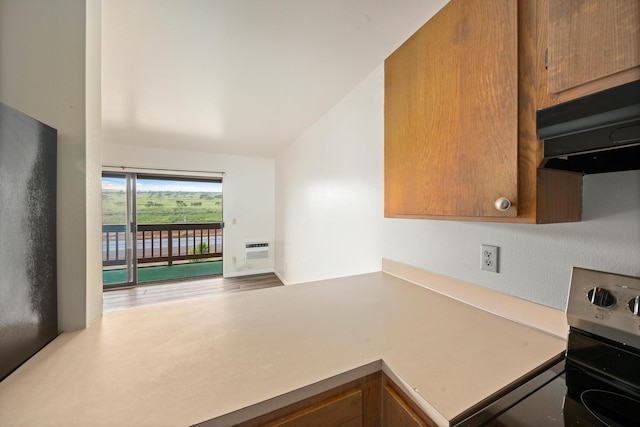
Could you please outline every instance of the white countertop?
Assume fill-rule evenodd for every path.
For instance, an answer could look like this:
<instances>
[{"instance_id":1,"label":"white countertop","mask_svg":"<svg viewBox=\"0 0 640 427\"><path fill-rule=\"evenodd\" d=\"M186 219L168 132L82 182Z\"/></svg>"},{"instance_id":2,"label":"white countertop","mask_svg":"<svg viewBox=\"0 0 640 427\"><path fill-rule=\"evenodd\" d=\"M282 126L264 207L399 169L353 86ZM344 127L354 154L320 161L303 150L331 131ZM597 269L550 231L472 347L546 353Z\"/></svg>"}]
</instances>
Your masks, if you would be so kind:
<instances>
[{"instance_id":1,"label":"white countertop","mask_svg":"<svg viewBox=\"0 0 640 427\"><path fill-rule=\"evenodd\" d=\"M188 426L245 408L380 360L413 390L427 413L442 425L562 353L567 342L554 336L495 315L385 273L380 272L331 280L187 300L108 313L85 330L62 334L0 384L0 426Z\"/></svg>"}]
</instances>

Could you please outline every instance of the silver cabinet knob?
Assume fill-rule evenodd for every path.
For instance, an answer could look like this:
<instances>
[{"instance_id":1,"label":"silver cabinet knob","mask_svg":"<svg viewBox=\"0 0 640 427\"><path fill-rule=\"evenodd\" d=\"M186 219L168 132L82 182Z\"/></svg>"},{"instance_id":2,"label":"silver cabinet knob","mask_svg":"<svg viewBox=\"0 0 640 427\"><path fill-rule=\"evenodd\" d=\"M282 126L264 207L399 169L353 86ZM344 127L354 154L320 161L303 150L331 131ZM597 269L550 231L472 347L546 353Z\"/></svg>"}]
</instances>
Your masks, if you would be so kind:
<instances>
[{"instance_id":1,"label":"silver cabinet knob","mask_svg":"<svg viewBox=\"0 0 640 427\"><path fill-rule=\"evenodd\" d=\"M511 206L511 201L507 198L501 197L496 200L494 204L496 209L503 212L509 210Z\"/></svg>"}]
</instances>

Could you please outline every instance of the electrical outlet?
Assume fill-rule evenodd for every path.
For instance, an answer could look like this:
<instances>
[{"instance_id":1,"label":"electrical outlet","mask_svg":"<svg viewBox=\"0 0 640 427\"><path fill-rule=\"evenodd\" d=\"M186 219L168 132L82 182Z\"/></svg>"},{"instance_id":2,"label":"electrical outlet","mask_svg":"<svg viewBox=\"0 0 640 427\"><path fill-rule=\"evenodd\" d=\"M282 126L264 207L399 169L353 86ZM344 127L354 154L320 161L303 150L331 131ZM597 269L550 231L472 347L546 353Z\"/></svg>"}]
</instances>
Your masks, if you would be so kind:
<instances>
[{"instance_id":1,"label":"electrical outlet","mask_svg":"<svg viewBox=\"0 0 640 427\"><path fill-rule=\"evenodd\" d=\"M482 244L482 264L481 266L482 270L498 273L498 263L499 259L498 254L499 247L495 246L488 245Z\"/></svg>"}]
</instances>

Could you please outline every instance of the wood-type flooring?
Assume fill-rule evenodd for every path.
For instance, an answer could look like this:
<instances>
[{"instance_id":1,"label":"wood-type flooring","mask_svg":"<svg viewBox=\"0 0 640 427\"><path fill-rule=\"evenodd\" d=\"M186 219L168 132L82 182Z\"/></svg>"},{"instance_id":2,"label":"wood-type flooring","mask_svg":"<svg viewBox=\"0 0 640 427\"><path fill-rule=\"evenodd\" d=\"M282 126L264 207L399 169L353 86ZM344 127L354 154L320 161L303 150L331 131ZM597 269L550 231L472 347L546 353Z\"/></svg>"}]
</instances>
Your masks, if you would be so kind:
<instances>
[{"instance_id":1,"label":"wood-type flooring","mask_svg":"<svg viewBox=\"0 0 640 427\"><path fill-rule=\"evenodd\" d=\"M210 277L186 281L174 281L167 283L150 284L129 288L106 290L103 295L103 311L107 312L148 305L226 293L246 291L284 285L274 273L253 275L231 278L219 276Z\"/></svg>"}]
</instances>

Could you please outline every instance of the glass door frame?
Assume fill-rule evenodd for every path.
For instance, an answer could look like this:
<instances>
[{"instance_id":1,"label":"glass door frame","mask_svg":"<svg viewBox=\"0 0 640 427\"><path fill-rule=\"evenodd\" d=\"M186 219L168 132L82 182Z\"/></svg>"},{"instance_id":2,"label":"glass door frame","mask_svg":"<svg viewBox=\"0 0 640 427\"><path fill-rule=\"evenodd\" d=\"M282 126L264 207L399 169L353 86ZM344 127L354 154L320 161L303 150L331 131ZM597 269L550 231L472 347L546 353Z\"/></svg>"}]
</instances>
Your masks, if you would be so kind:
<instances>
[{"instance_id":1,"label":"glass door frame","mask_svg":"<svg viewBox=\"0 0 640 427\"><path fill-rule=\"evenodd\" d=\"M128 280L127 285L135 286L138 284L137 241L137 213L136 188L137 176L133 173L125 173L127 182L127 211L126 234L128 239L127 264L127 276Z\"/></svg>"},{"instance_id":2,"label":"glass door frame","mask_svg":"<svg viewBox=\"0 0 640 427\"><path fill-rule=\"evenodd\" d=\"M103 172L101 177L124 178L125 182L125 262L126 278L124 282L111 283L107 284L103 283L103 289L136 286L138 281L137 266L136 215L135 193L136 189L136 178L135 174L124 172Z\"/></svg>"}]
</instances>

